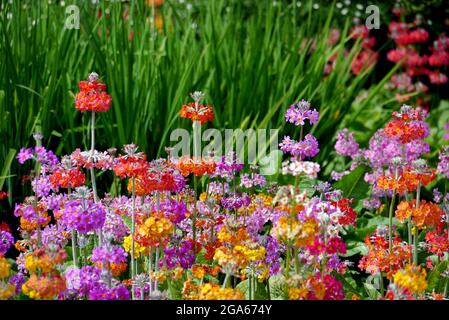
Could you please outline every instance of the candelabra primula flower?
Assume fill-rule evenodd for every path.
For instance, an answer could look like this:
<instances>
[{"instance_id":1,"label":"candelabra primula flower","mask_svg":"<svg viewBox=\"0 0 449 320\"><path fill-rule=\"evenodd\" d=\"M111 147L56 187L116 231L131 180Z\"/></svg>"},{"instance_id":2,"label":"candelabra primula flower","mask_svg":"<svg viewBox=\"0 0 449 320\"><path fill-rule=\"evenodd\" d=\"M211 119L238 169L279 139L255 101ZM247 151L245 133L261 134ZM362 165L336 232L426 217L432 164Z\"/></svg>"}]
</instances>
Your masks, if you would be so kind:
<instances>
[{"instance_id":1,"label":"candelabra primula flower","mask_svg":"<svg viewBox=\"0 0 449 320\"><path fill-rule=\"evenodd\" d=\"M189 119L194 122L196 121L202 124L206 122L212 122L214 119L214 113L212 107L209 105L204 105L197 102L192 102L185 105L184 104L179 112L180 117L183 118Z\"/></svg>"},{"instance_id":2,"label":"candelabra primula flower","mask_svg":"<svg viewBox=\"0 0 449 320\"><path fill-rule=\"evenodd\" d=\"M115 159L111 154L106 151L102 152L95 150L81 151L78 147L70 156L70 160L73 165L79 168L82 167L87 169L94 168L101 170L109 170L113 169L115 163Z\"/></svg>"},{"instance_id":3,"label":"candelabra primula flower","mask_svg":"<svg viewBox=\"0 0 449 320\"><path fill-rule=\"evenodd\" d=\"M290 174L294 176L298 176L303 175L312 179L316 178L320 170L320 165L317 163L309 161L303 161L293 156L290 160L287 160L282 163L282 174L286 175Z\"/></svg>"},{"instance_id":4,"label":"candelabra primula flower","mask_svg":"<svg viewBox=\"0 0 449 320\"><path fill-rule=\"evenodd\" d=\"M425 200L421 200L417 209L416 204L416 200L409 201L404 201L399 204L396 211L396 217L399 221L404 222L410 217L416 226L420 229L426 229L433 226L439 230L443 227L443 222L442 222L444 214L443 210L436 204Z\"/></svg>"},{"instance_id":5,"label":"candelabra primula flower","mask_svg":"<svg viewBox=\"0 0 449 320\"><path fill-rule=\"evenodd\" d=\"M161 215L154 214L154 215L145 220L144 223L138 226L135 238L136 241L142 245L147 246L154 246L154 247L167 240L173 231L173 223L168 219Z\"/></svg>"},{"instance_id":6,"label":"candelabra primula flower","mask_svg":"<svg viewBox=\"0 0 449 320\"><path fill-rule=\"evenodd\" d=\"M401 109L400 113L396 112L393 113L393 119L386 125L385 129L385 133L391 137L397 138L400 142L404 144L410 142L414 140L423 139L428 136L429 132L429 128L426 122L422 121L423 117L422 113L419 110L411 108L410 106L404 105Z\"/></svg>"},{"instance_id":7,"label":"candelabra primula flower","mask_svg":"<svg viewBox=\"0 0 449 320\"><path fill-rule=\"evenodd\" d=\"M420 266L417 266L408 264L402 270L398 270L394 275L393 278L395 285L411 293L420 293L424 291L427 287L427 283L426 278L427 274L425 269Z\"/></svg>"},{"instance_id":8,"label":"candelabra primula flower","mask_svg":"<svg viewBox=\"0 0 449 320\"><path fill-rule=\"evenodd\" d=\"M53 187L56 191L59 188L69 188L74 189L77 187L81 186L85 183L86 179L85 175L77 168L66 169L61 167L55 170L49 177L49 179Z\"/></svg>"},{"instance_id":9,"label":"candelabra primula flower","mask_svg":"<svg viewBox=\"0 0 449 320\"><path fill-rule=\"evenodd\" d=\"M76 230L81 233L85 234L91 231L99 229L103 227L106 217L106 208L100 203L96 203L91 200L73 200L67 202L62 210L62 221L68 228Z\"/></svg>"},{"instance_id":10,"label":"candelabra primula flower","mask_svg":"<svg viewBox=\"0 0 449 320\"><path fill-rule=\"evenodd\" d=\"M449 251L449 242L448 231L446 228L443 232L444 233L440 233L436 230L432 230L426 233L425 240L427 245L426 246L427 250L441 258L443 258L445 253Z\"/></svg>"},{"instance_id":11,"label":"candelabra primula flower","mask_svg":"<svg viewBox=\"0 0 449 320\"><path fill-rule=\"evenodd\" d=\"M183 176L187 176L192 174L198 177L201 177L205 175L210 175L214 173L217 165L212 158L192 158L187 156L183 156L177 160L176 166L179 171Z\"/></svg>"},{"instance_id":12,"label":"candelabra primula flower","mask_svg":"<svg viewBox=\"0 0 449 320\"><path fill-rule=\"evenodd\" d=\"M312 216L304 221L300 221L294 218L285 216L280 218L273 227L270 234L280 242L286 243L290 243L294 244L298 248L309 246L313 244L315 239L315 236L318 231L318 223Z\"/></svg>"},{"instance_id":13,"label":"candelabra primula flower","mask_svg":"<svg viewBox=\"0 0 449 320\"><path fill-rule=\"evenodd\" d=\"M385 272L388 279L392 278L395 272L401 269L405 266L406 262L410 261L412 254L411 246L406 244L397 236L393 237L392 250L390 253L388 239L381 235L379 235L375 232L371 237L368 235L365 239L365 244L368 249L368 253L364 256L362 258L359 263L359 268L373 275L377 274L379 272Z\"/></svg>"},{"instance_id":14,"label":"candelabra primula flower","mask_svg":"<svg viewBox=\"0 0 449 320\"><path fill-rule=\"evenodd\" d=\"M286 111L285 116L286 121L294 124L297 126L301 126L305 125L305 120L309 120L310 124L315 124L318 120L319 116L319 112L315 109L311 109L311 104L303 99L302 100L290 106L290 108Z\"/></svg>"},{"instance_id":15,"label":"candelabra primula flower","mask_svg":"<svg viewBox=\"0 0 449 320\"><path fill-rule=\"evenodd\" d=\"M31 231L36 229L39 227L43 227L47 225L51 221L51 217L49 216L45 206L41 201L37 202L37 205L33 205L36 198L30 197L24 200L26 201L22 204L17 204L14 211L14 215L20 218L21 229L27 231Z\"/></svg>"},{"instance_id":16,"label":"candelabra primula flower","mask_svg":"<svg viewBox=\"0 0 449 320\"><path fill-rule=\"evenodd\" d=\"M14 242L14 239L11 233L5 230L0 230L0 255L4 255L8 250Z\"/></svg>"},{"instance_id":17,"label":"candelabra primula flower","mask_svg":"<svg viewBox=\"0 0 449 320\"><path fill-rule=\"evenodd\" d=\"M196 286L190 278L184 284L183 288L182 293L183 298L187 300L240 300L244 299L243 293L237 289L227 288L222 288L219 284L208 283Z\"/></svg>"},{"instance_id":18,"label":"candelabra primula flower","mask_svg":"<svg viewBox=\"0 0 449 320\"><path fill-rule=\"evenodd\" d=\"M51 300L57 297L58 295L66 290L66 286L65 279L61 275L57 274L49 275L45 275L39 276L35 274L32 274L26 283L22 284L22 292L26 295L35 300Z\"/></svg>"},{"instance_id":19,"label":"candelabra primula flower","mask_svg":"<svg viewBox=\"0 0 449 320\"><path fill-rule=\"evenodd\" d=\"M75 105L76 109L82 112L88 111L97 112L105 112L109 110L112 100L111 96L106 92L107 86L103 83L98 80L98 75L94 73L90 73L88 81L79 81L79 87L80 91L75 97Z\"/></svg>"},{"instance_id":20,"label":"candelabra primula flower","mask_svg":"<svg viewBox=\"0 0 449 320\"><path fill-rule=\"evenodd\" d=\"M67 252L63 249L59 249L56 251L48 251L44 248L41 248L26 256L25 264L25 268L32 274L43 273L47 274L52 273L57 273L57 266L63 264L67 258Z\"/></svg>"}]
</instances>

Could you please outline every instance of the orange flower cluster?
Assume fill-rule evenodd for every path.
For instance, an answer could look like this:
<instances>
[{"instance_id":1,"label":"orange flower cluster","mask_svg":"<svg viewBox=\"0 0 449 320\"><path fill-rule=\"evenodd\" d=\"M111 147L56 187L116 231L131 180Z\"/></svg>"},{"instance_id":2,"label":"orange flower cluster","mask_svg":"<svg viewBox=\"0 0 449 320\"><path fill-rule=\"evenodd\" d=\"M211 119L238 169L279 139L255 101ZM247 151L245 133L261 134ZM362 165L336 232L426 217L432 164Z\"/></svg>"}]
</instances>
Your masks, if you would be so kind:
<instances>
[{"instance_id":1,"label":"orange flower cluster","mask_svg":"<svg viewBox=\"0 0 449 320\"><path fill-rule=\"evenodd\" d=\"M25 268L31 273L52 273L57 271L56 269L57 265L63 264L67 257L67 253L64 249L60 249L59 251L48 253L45 250L45 248L41 248L28 255L25 260Z\"/></svg>"},{"instance_id":2,"label":"orange flower cluster","mask_svg":"<svg viewBox=\"0 0 449 320\"><path fill-rule=\"evenodd\" d=\"M80 81L79 86L80 92L76 95L75 100L75 105L76 109L82 112L87 111L100 112L104 112L108 111L112 102L111 96L106 92L106 85L98 81Z\"/></svg>"},{"instance_id":3,"label":"orange flower cluster","mask_svg":"<svg viewBox=\"0 0 449 320\"><path fill-rule=\"evenodd\" d=\"M112 274L112 275L117 277L127 270L127 264L125 263L115 264L117 263L111 263L107 266L104 266L106 270L107 269L109 268ZM102 263L98 263L94 265L100 269L104 268Z\"/></svg>"},{"instance_id":4,"label":"orange flower cluster","mask_svg":"<svg viewBox=\"0 0 449 320\"><path fill-rule=\"evenodd\" d=\"M209 121L213 121L214 119L214 113L212 107L208 105L202 105L198 103L191 102L186 105L183 105L179 113L180 117L183 118L189 119L193 121L197 121L201 123L202 124Z\"/></svg>"},{"instance_id":5,"label":"orange flower cluster","mask_svg":"<svg viewBox=\"0 0 449 320\"><path fill-rule=\"evenodd\" d=\"M28 296L32 299L41 300L49 300L54 299L57 295L66 290L66 285L65 280L60 274L37 276L36 274L32 274L28 280L22 286L22 290L24 294Z\"/></svg>"},{"instance_id":6,"label":"orange flower cluster","mask_svg":"<svg viewBox=\"0 0 449 320\"><path fill-rule=\"evenodd\" d=\"M73 189L82 185L85 183L85 176L80 170L76 168L68 169L59 168L54 171L49 177L49 179L54 188L69 188Z\"/></svg>"},{"instance_id":7,"label":"orange flower cluster","mask_svg":"<svg viewBox=\"0 0 449 320\"><path fill-rule=\"evenodd\" d=\"M208 283L196 286L189 278L184 284L183 288L182 293L183 298L187 300L243 300L244 296L242 292L237 289L227 288L223 288L218 284Z\"/></svg>"},{"instance_id":8,"label":"orange flower cluster","mask_svg":"<svg viewBox=\"0 0 449 320\"><path fill-rule=\"evenodd\" d=\"M117 158L117 162L114 168L114 172L119 178L123 179L127 177L138 177L144 175L148 168L148 163L146 160L146 155L144 155L140 158L134 157L121 156Z\"/></svg>"},{"instance_id":9,"label":"orange flower cluster","mask_svg":"<svg viewBox=\"0 0 449 320\"><path fill-rule=\"evenodd\" d=\"M177 163L177 168L183 176L187 176L192 174L198 177L202 177L204 175L209 175L215 172L216 167L216 163L211 159L207 159L203 158L199 159L195 158L191 158L186 156L180 158Z\"/></svg>"},{"instance_id":10,"label":"orange flower cluster","mask_svg":"<svg viewBox=\"0 0 449 320\"><path fill-rule=\"evenodd\" d=\"M303 222L301 222L289 216L290 217L282 216L276 223L271 231L271 235L279 241L284 243L291 242L298 248L305 247L313 244L316 235L318 231L318 222L312 217Z\"/></svg>"},{"instance_id":11,"label":"orange flower cluster","mask_svg":"<svg viewBox=\"0 0 449 320\"><path fill-rule=\"evenodd\" d=\"M420 173L407 169L405 169L403 173L399 174L396 179L393 175L384 175L379 178L377 182L377 188L384 190L390 190L394 191L399 194L403 194L407 191L408 192L412 192L416 191L419 183L423 186L427 186L430 182L434 180L436 176L433 170L427 173Z\"/></svg>"},{"instance_id":12,"label":"orange flower cluster","mask_svg":"<svg viewBox=\"0 0 449 320\"><path fill-rule=\"evenodd\" d=\"M149 247L150 246L157 246L169 238L173 231L173 225L171 221L162 215L153 214L153 215L144 221L144 223L138 226L136 234L135 239L141 246Z\"/></svg>"},{"instance_id":13,"label":"orange flower cluster","mask_svg":"<svg viewBox=\"0 0 449 320\"><path fill-rule=\"evenodd\" d=\"M425 229L434 225L437 229L441 229L443 224L442 220L443 214L444 214L442 210L437 204L423 200L420 201L418 209L416 207L416 203L415 199L410 201L404 201L399 204L396 211L396 217L399 221L403 222L410 217L412 217L412 220L419 229Z\"/></svg>"},{"instance_id":14,"label":"orange flower cluster","mask_svg":"<svg viewBox=\"0 0 449 320\"><path fill-rule=\"evenodd\" d=\"M372 237L368 236L365 239L365 243L369 250L367 255L363 256L359 263L359 269L365 270L373 275L377 274L379 272L386 272L387 279L391 279L394 273L402 268L410 259L412 255L412 247L402 242L400 238L397 236L393 238L393 242L392 251L389 250L389 241L385 237L374 234Z\"/></svg>"}]
</instances>

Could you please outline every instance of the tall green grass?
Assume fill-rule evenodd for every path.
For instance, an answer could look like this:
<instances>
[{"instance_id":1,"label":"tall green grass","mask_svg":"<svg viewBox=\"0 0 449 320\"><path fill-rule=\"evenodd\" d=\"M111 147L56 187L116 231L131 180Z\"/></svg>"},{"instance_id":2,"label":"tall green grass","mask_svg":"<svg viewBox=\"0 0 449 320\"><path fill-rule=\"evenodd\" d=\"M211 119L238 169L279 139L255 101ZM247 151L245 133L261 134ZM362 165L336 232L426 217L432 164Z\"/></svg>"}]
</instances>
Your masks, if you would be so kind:
<instances>
[{"instance_id":1,"label":"tall green grass","mask_svg":"<svg viewBox=\"0 0 449 320\"><path fill-rule=\"evenodd\" d=\"M88 115L82 115L74 109L74 99L78 81L86 78L90 71L98 72L106 84L113 99L111 110L97 117L98 148L120 147L125 143L135 142L151 156L161 155L173 128L186 127L190 124L178 118L177 112L193 90L201 90L207 93L207 102L213 105L216 115L214 126L221 128L282 128L284 122L283 113L290 104L301 98L310 100L321 112L320 123L311 130L319 138L321 147L320 159L325 160L331 149L331 140L336 128L345 117L370 75L369 70L356 77L350 71L350 61L361 49L360 43L350 45L347 58L343 58L343 47L348 47L351 18L347 17L345 25L339 24L342 34L340 42L331 49L327 40L331 28L337 24L331 3L328 10L313 10L311 1L304 1L299 9L294 1L242 0L192 1L192 9L174 0L167 0L159 10L164 22L162 31L155 28L152 18L155 9L135 0L127 3L102 1L95 7L88 1L65 1L66 6L75 2L80 8L81 30L64 30L65 7L45 0L4 2L0 18L0 170L5 177L18 172L17 163L8 161L18 148L31 144L36 124L40 122L45 138L45 145L54 149L58 154L71 152L75 147L88 147ZM322 73L326 62L335 52L338 56L334 72L327 76ZM369 107L370 102L367 98L360 108ZM373 92L381 89L381 83L373 88Z\"/></svg>"}]
</instances>

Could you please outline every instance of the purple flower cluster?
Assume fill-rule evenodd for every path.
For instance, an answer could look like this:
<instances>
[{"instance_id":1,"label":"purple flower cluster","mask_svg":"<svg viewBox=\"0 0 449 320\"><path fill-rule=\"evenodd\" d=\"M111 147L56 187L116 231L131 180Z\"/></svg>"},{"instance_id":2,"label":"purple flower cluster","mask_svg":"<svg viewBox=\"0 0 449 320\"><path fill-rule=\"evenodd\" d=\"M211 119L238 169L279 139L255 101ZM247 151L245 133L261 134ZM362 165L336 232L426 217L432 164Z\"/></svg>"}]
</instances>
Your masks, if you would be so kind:
<instances>
[{"instance_id":1,"label":"purple flower cluster","mask_svg":"<svg viewBox=\"0 0 449 320\"><path fill-rule=\"evenodd\" d=\"M42 164L47 167L51 168L56 166L59 162L57 157L51 150L47 150L41 146L37 146L33 148L21 148L17 156L18 161L21 165L30 159L34 159Z\"/></svg>"},{"instance_id":2,"label":"purple flower cluster","mask_svg":"<svg viewBox=\"0 0 449 320\"><path fill-rule=\"evenodd\" d=\"M247 206L251 203L251 198L245 193L244 193L240 195L236 193L231 193L227 196L229 197L224 197L221 199L221 203L223 207L229 210L233 210L234 209L236 210L242 207Z\"/></svg>"},{"instance_id":3,"label":"purple flower cluster","mask_svg":"<svg viewBox=\"0 0 449 320\"><path fill-rule=\"evenodd\" d=\"M286 122L293 123L297 126L302 126L305 124L305 120L309 120L310 124L315 124L318 120L319 116L319 112L315 109L311 109L311 104L303 99L295 104L291 105L289 109L286 111L285 116Z\"/></svg>"},{"instance_id":4,"label":"purple flower cluster","mask_svg":"<svg viewBox=\"0 0 449 320\"><path fill-rule=\"evenodd\" d=\"M91 300L130 300L130 293L128 289L122 284L110 288L106 285L102 284L96 287L89 291L88 299Z\"/></svg>"},{"instance_id":5,"label":"purple flower cluster","mask_svg":"<svg viewBox=\"0 0 449 320\"><path fill-rule=\"evenodd\" d=\"M241 171L243 169L244 165L242 162L241 164L235 153L231 153L230 155L226 156L222 156L220 161L216 163L216 167L215 172L211 175L210 176L214 178L219 177L224 178L228 181L231 181L234 177L236 173Z\"/></svg>"},{"instance_id":6,"label":"purple flower cluster","mask_svg":"<svg viewBox=\"0 0 449 320\"><path fill-rule=\"evenodd\" d=\"M319 152L318 142L314 136L308 133L304 138L304 139L298 142L292 139L288 136L285 136L283 140L280 144L280 149L285 153L290 153L294 157L299 157L302 161L306 158L312 158L318 154Z\"/></svg>"},{"instance_id":7,"label":"purple flower cluster","mask_svg":"<svg viewBox=\"0 0 449 320\"><path fill-rule=\"evenodd\" d=\"M122 218L118 215L114 213L108 212L106 216L104 225L103 226L102 231L104 235L108 235L114 240L118 242L122 242L124 237L128 235L130 232L129 228L127 227Z\"/></svg>"},{"instance_id":8,"label":"purple flower cluster","mask_svg":"<svg viewBox=\"0 0 449 320\"><path fill-rule=\"evenodd\" d=\"M66 285L67 289L65 293L66 296L74 296L77 298L83 298L88 296L90 291L101 283L101 269L93 266L84 266L80 269L73 267L67 268L64 274L66 281Z\"/></svg>"},{"instance_id":9,"label":"purple flower cluster","mask_svg":"<svg viewBox=\"0 0 449 320\"><path fill-rule=\"evenodd\" d=\"M185 269L190 268L193 264L195 260L195 256L192 243L190 241L184 240L178 246L174 245L169 247L164 247L164 257L167 268L170 269L179 266Z\"/></svg>"},{"instance_id":10,"label":"purple flower cluster","mask_svg":"<svg viewBox=\"0 0 449 320\"><path fill-rule=\"evenodd\" d=\"M11 233L7 231L1 230L0 231L0 255L4 255L8 250L14 242L14 239Z\"/></svg>"},{"instance_id":11,"label":"purple flower cluster","mask_svg":"<svg viewBox=\"0 0 449 320\"><path fill-rule=\"evenodd\" d=\"M100 229L104 224L106 216L106 209L102 204L93 202L92 200L85 200L85 209L83 205L83 201L79 200L73 200L67 202L64 207L63 212L63 221L67 226L68 228L77 230L79 232L84 234L94 230Z\"/></svg>"},{"instance_id":12,"label":"purple flower cluster","mask_svg":"<svg viewBox=\"0 0 449 320\"><path fill-rule=\"evenodd\" d=\"M337 133L336 140L335 149L338 154L349 157L353 157L358 153L359 149L359 145L355 140L353 136L353 133L351 132L346 128L343 129Z\"/></svg>"},{"instance_id":13,"label":"purple flower cluster","mask_svg":"<svg viewBox=\"0 0 449 320\"><path fill-rule=\"evenodd\" d=\"M21 290L22 290L22 286L27 280L27 279L23 273L19 272L10 277L9 282L9 284L11 284L15 286L15 293L16 295L20 294Z\"/></svg>"},{"instance_id":14,"label":"purple flower cluster","mask_svg":"<svg viewBox=\"0 0 449 320\"><path fill-rule=\"evenodd\" d=\"M43 216L39 213L39 211L34 209L33 205L29 204L16 204L14 212L15 217L20 217L34 224L45 224L47 221L47 217Z\"/></svg>"},{"instance_id":15,"label":"purple flower cluster","mask_svg":"<svg viewBox=\"0 0 449 320\"><path fill-rule=\"evenodd\" d=\"M187 208L184 202L183 201L169 200L165 200L160 203L160 207L159 210L158 209L156 204L154 204L153 209L153 211L158 211L164 212L166 217L170 219L171 221L175 223L179 223L180 222L186 218Z\"/></svg>"},{"instance_id":16,"label":"purple flower cluster","mask_svg":"<svg viewBox=\"0 0 449 320\"><path fill-rule=\"evenodd\" d=\"M444 174L448 179L449 177L449 147L446 146L440 151L439 156L439 162L437 168L437 173Z\"/></svg>"},{"instance_id":17,"label":"purple flower cluster","mask_svg":"<svg viewBox=\"0 0 449 320\"><path fill-rule=\"evenodd\" d=\"M115 263L116 265L127 262L127 254L124 249L120 246L114 246L102 245L104 246L94 248L92 252L92 256L91 258L93 262L104 265Z\"/></svg>"},{"instance_id":18,"label":"purple flower cluster","mask_svg":"<svg viewBox=\"0 0 449 320\"><path fill-rule=\"evenodd\" d=\"M32 184L31 182L32 186L34 192L36 196L40 198L45 197L49 195L52 189L52 185L48 177L46 176L40 176L39 178L33 179Z\"/></svg>"},{"instance_id":19,"label":"purple flower cluster","mask_svg":"<svg viewBox=\"0 0 449 320\"><path fill-rule=\"evenodd\" d=\"M59 247L60 248L64 248L68 241L66 234L66 230L64 229L62 225L57 226L55 225L48 225L42 230L41 235L41 240L43 245L47 247L50 245L55 245ZM36 233L33 236L37 237Z\"/></svg>"},{"instance_id":20,"label":"purple flower cluster","mask_svg":"<svg viewBox=\"0 0 449 320\"><path fill-rule=\"evenodd\" d=\"M242 186L249 189L249 188L256 187L263 187L266 185L266 181L265 177L259 174L255 173L249 174L246 173L240 176L241 180L240 186Z\"/></svg>"}]
</instances>

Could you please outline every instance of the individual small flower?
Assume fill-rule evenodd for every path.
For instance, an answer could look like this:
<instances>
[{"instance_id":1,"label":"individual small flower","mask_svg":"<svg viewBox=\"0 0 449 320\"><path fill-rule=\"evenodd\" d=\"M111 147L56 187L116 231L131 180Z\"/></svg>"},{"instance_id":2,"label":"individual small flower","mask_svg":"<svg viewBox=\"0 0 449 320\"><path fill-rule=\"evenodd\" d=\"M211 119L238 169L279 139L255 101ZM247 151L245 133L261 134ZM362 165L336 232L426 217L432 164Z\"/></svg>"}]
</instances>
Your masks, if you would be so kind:
<instances>
[{"instance_id":1,"label":"individual small flower","mask_svg":"<svg viewBox=\"0 0 449 320\"><path fill-rule=\"evenodd\" d=\"M286 111L285 116L286 122L293 123L297 126L301 126L305 125L305 120L309 120L310 124L314 124L318 121L319 115L316 109L311 109L311 104L303 99L302 100L290 106L290 108Z\"/></svg>"},{"instance_id":2,"label":"individual small flower","mask_svg":"<svg viewBox=\"0 0 449 320\"><path fill-rule=\"evenodd\" d=\"M111 96L105 91L107 89L106 85L98 80L98 75L94 73L90 73L88 81L79 81L79 87L80 91L75 97L75 105L76 109L82 112L88 111L97 112L104 112L108 111L112 102Z\"/></svg>"}]
</instances>

